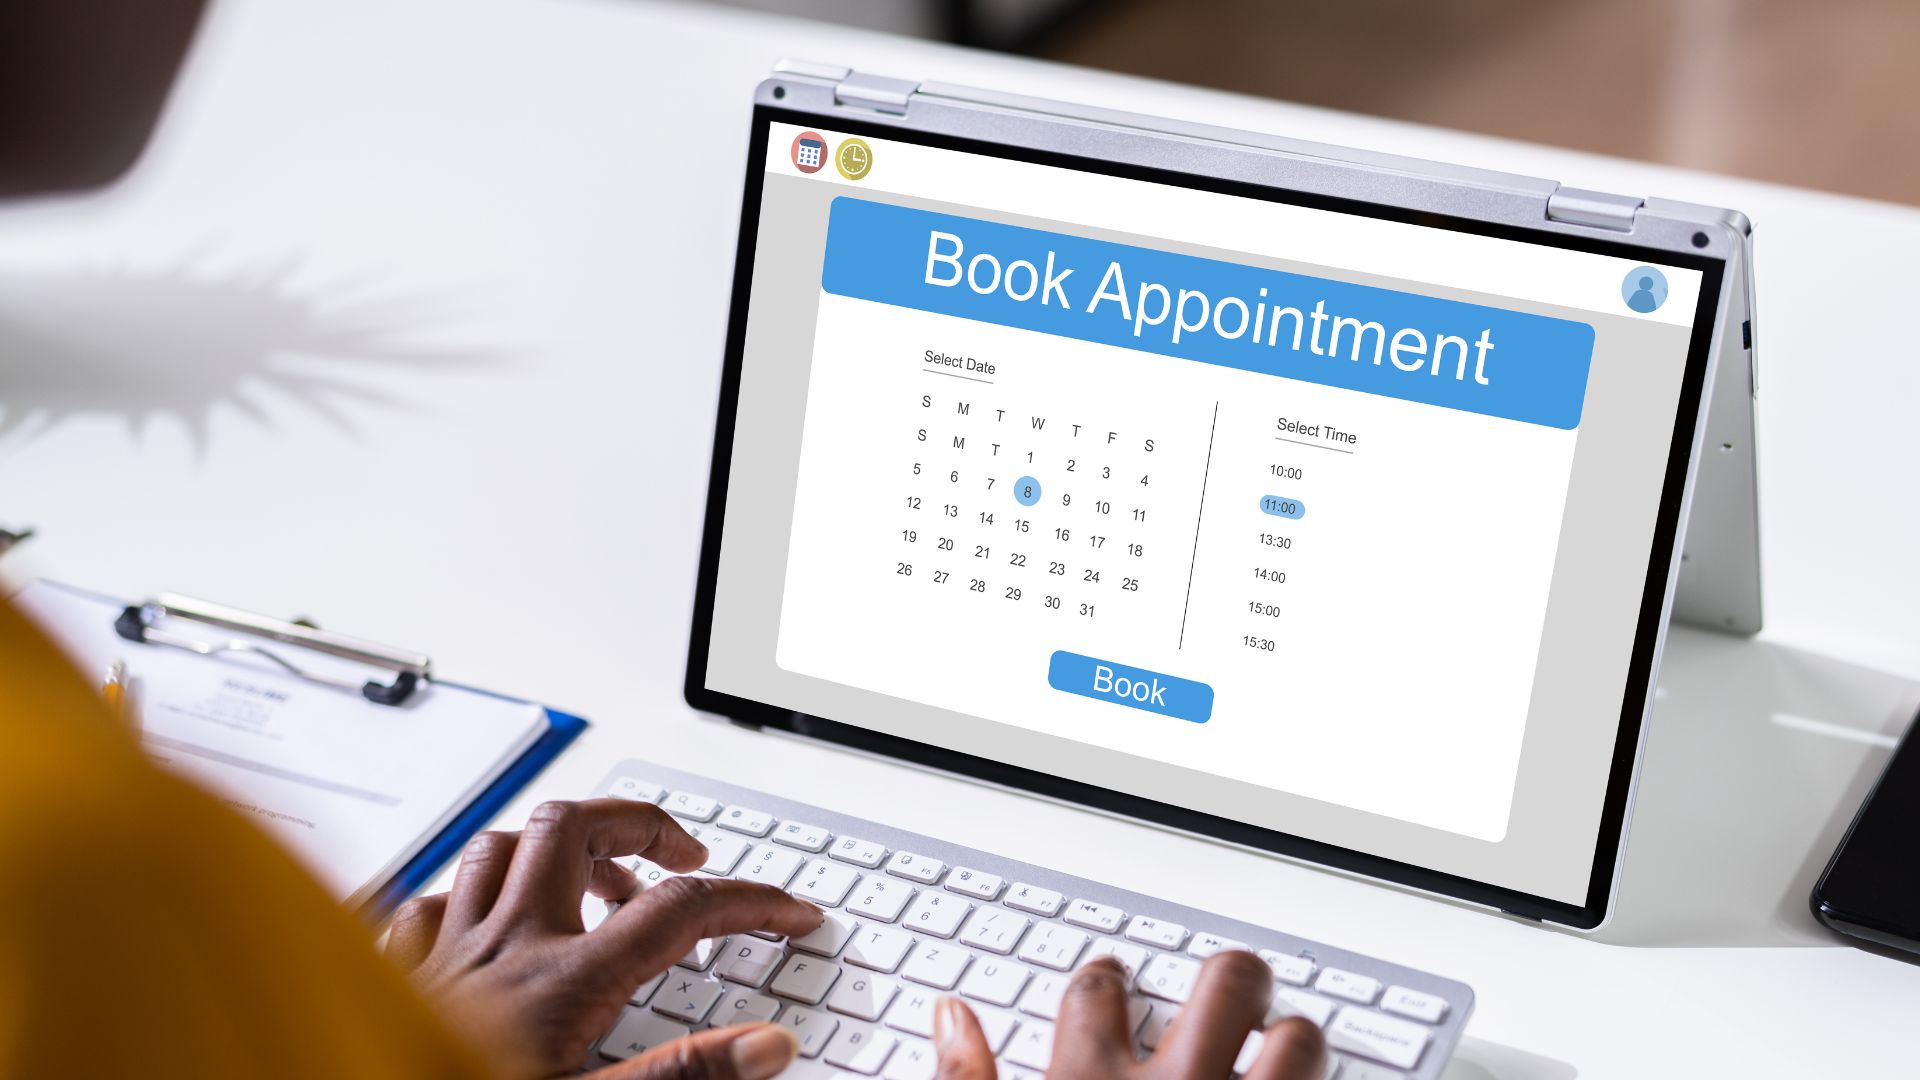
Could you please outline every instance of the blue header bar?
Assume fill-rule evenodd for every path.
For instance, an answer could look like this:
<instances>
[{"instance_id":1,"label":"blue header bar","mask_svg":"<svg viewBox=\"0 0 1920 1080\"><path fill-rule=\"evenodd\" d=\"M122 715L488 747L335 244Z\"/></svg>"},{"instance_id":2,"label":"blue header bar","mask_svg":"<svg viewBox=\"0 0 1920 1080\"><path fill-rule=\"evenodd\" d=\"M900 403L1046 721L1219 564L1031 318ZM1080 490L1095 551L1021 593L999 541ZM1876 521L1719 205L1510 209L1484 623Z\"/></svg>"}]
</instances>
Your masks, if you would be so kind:
<instances>
[{"instance_id":1,"label":"blue header bar","mask_svg":"<svg viewBox=\"0 0 1920 1080\"><path fill-rule=\"evenodd\" d=\"M842 196L832 203L821 286L829 293L1561 429L1574 429L1580 422L1594 339L1589 324Z\"/></svg>"}]
</instances>

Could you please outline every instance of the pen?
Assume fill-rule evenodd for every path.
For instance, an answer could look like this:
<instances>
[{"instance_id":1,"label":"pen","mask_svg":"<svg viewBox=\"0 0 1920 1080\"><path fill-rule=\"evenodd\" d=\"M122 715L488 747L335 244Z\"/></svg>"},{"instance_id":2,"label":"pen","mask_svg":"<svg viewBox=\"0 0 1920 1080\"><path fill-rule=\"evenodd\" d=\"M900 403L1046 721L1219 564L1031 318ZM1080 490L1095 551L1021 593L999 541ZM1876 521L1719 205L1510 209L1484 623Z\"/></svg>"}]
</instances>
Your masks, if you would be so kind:
<instances>
[{"instance_id":1,"label":"pen","mask_svg":"<svg viewBox=\"0 0 1920 1080\"><path fill-rule=\"evenodd\" d=\"M130 710L127 700L127 674L126 665L123 660L115 660L108 669L102 684L103 698L110 709L123 718L131 718Z\"/></svg>"}]
</instances>

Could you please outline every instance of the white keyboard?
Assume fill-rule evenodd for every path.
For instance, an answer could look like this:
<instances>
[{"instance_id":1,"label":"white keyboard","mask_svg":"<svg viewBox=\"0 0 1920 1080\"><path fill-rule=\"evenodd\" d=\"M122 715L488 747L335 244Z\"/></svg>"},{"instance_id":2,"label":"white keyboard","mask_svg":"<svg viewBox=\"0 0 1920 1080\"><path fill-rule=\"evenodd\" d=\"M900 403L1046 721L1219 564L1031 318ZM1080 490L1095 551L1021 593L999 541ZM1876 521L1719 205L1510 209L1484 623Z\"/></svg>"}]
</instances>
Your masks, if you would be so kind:
<instances>
[{"instance_id":1,"label":"white keyboard","mask_svg":"<svg viewBox=\"0 0 1920 1080\"><path fill-rule=\"evenodd\" d=\"M1132 975L1131 1019L1138 1050L1150 1051L1181 1007L1203 959L1226 948L1255 951L1275 973L1267 1022L1295 1014L1321 1025L1334 1052L1329 1077L1357 1080L1439 1076L1461 1035L1475 998L1466 984L1005 858L636 760L616 767L596 793L653 802L672 813L709 848L709 860L699 873L768 882L825 909L822 927L792 941L747 934L702 942L675 967L635 988L628 1008L595 1048L595 1064L631 1057L697 1029L772 1020L799 1036L802 1057L783 1075L801 1080L933 1080L936 1061L930 1041L934 1002L955 992L970 1003L994 1047L1003 1080L1039 1080L1048 1062L1061 993L1075 970L1096 956L1115 955ZM632 857L625 862L649 884L668 872ZM607 905L589 897L584 908L590 928L607 914ZM1250 1063L1260 1038L1254 1033L1239 1060Z\"/></svg>"}]
</instances>

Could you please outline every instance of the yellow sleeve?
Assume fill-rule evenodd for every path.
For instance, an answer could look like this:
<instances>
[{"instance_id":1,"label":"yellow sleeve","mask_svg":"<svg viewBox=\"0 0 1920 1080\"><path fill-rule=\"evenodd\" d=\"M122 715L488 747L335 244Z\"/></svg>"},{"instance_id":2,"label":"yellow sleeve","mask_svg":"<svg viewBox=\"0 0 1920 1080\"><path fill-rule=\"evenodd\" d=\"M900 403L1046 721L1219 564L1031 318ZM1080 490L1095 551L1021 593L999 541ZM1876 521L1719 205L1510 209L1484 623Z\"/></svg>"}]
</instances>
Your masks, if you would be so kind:
<instances>
[{"instance_id":1,"label":"yellow sleeve","mask_svg":"<svg viewBox=\"0 0 1920 1080\"><path fill-rule=\"evenodd\" d=\"M227 807L150 764L131 735L59 653L4 601L0 601L0 1076L277 1077L429 1080L484 1077L488 1072L397 970L376 953L369 934L263 834Z\"/></svg>"}]
</instances>

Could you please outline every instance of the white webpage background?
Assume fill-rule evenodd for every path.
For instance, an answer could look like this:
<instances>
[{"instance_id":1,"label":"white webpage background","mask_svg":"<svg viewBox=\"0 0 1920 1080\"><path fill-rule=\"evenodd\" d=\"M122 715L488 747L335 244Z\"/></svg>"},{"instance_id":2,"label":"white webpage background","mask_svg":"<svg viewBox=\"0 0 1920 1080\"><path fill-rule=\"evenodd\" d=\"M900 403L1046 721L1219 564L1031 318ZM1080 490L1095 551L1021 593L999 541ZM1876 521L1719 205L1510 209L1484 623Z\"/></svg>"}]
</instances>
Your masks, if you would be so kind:
<instances>
[{"instance_id":1,"label":"white webpage background","mask_svg":"<svg viewBox=\"0 0 1920 1080\"><path fill-rule=\"evenodd\" d=\"M862 301L821 294L776 657L783 669L1495 842L1507 827L1576 433ZM1057 648L1212 685L1213 716L1205 725L1057 691L1047 684L1048 659ZM1097 516L1094 474L1065 475L1065 460L1150 462L1154 482L1142 492L1123 470L1113 484L1112 513ZM1325 421L1359 436L1351 455L1276 440L1278 417ZM992 385L926 374L928 348L994 363ZM1308 512L1297 522L1261 513L1257 501L1268 494L1303 500ZM1041 503L1024 509L1009 490L1025 474L1042 481ZM1260 544L1261 534L1287 535L1295 545L1284 552ZM1256 579L1256 566L1286 570L1283 586ZM1300 481L1274 479L1272 464L1300 466ZM1279 618L1248 613L1254 600L1281 605ZM1273 640L1273 652L1247 647L1248 635ZM1096 551L1082 540L1104 532L1108 544ZM1138 528L1125 521L1136 507L1149 512ZM1025 551L1027 566L1009 566L1008 553ZM1070 574L1046 573L1057 558Z\"/></svg>"}]
</instances>

